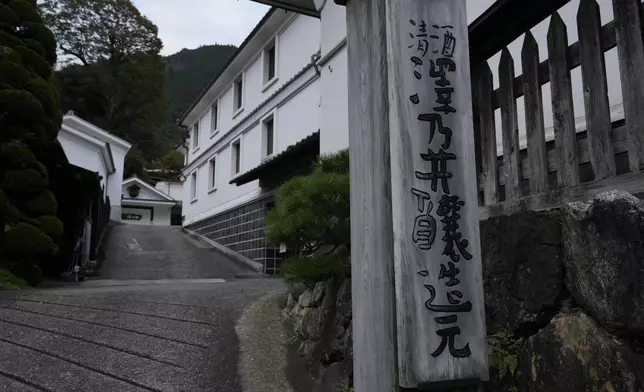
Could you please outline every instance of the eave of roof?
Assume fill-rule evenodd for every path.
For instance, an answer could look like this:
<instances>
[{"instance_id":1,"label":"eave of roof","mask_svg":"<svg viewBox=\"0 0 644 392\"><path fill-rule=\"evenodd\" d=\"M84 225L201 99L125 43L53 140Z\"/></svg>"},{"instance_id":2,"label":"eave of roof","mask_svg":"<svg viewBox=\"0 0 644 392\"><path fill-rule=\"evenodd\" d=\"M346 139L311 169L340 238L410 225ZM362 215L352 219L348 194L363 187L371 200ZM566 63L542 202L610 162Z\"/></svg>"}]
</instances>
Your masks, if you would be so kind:
<instances>
[{"instance_id":1,"label":"eave of roof","mask_svg":"<svg viewBox=\"0 0 644 392\"><path fill-rule=\"evenodd\" d=\"M250 0L252 1L283 9L294 12L313 17L320 18L320 12L315 8L315 4L312 4L308 7L292 0Z\"/></svg>"},{"instance_id":2,"label":"eave of roof","mask_svg":"<svg viewBox=\"0 0 644 392\"><path fill-rule=\"evenodd\" d=\"M268 171L284 163L284 160L288 158L306 151L313 145L317 145L319 148L320 135L320 131L318 130L292 145L283 151L264 161L254 168L233 178L229 183L231 184L242 185L258 179Z\"/></svg>"}]
</instances>

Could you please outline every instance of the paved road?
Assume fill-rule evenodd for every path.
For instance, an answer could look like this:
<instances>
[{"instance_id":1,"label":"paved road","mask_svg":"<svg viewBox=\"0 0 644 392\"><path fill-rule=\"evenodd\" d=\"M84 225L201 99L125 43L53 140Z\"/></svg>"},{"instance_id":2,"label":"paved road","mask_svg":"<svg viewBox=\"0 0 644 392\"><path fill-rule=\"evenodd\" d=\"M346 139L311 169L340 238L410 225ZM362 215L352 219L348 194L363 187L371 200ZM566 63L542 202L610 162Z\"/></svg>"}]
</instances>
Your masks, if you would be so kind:
<instances>
[{"instance_id":1,"label":"paved road","mask_svg":"<svg viewBox=\"0 0 644 392\"><path fill-rule=\"evenodd\" d=\"M238 370L238 340L234 329L236 321L245 307L267 293L281 290L281 282L271 279L235 279L236 275L249 273L245 269L206 248L202 248L174 228L160 228L129 226L114 227L108 243L107 259L98 279L84 283L52 288L0 294L0 391L22 392L27 391L65 392L69 391L116 392L140 391L241 392Z\"/></svg>"}]
</instances>

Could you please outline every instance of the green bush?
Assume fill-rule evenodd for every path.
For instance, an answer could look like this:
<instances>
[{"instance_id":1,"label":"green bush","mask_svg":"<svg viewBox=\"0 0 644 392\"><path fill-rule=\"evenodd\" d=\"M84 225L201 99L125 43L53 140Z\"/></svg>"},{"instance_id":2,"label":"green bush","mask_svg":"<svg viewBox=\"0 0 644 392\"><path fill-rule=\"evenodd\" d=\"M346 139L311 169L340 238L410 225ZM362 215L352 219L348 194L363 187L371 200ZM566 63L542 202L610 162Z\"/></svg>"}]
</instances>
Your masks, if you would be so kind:
<instances>
[{"instance_id":1,"label":"green bush","mask_svg":"<svg viewBox=\"0 0 644 392\"><path fill-rule=\"evenodd\" d=\"M36 162L34 154L25 146L19 142L11 142L0 147L0 161L5 165L4 167L12 170L29 168L34 166Z\"/></svg>"},{"instance_id":2,"label":"green bush","mask_svg":"<svg viewBox=\"0 0 644 392\"><path fill-rule=\"evenodd\" d=\"M45 110L46 113L55 113L59 108L59 97L57 91L51 85L41 78L33 78L28 82L27 90L33 94L39 101Z\"/></svg>"},{"instance_id":3,"label":"green bush","mask_svg":"<svg viewBox=\"0 0 644 392\"><path fill-rule=\"evenodd\" d=\"M54 195L48 190L46 190L37 196L26 203L25 210L30 216L38 217L44 215L51 215L56 216L58 208L58 204Z\"/></svg>"},{"instance_id":4,"label":"green bush","mask_svg":"<svg viewBox=\"0 0 644 392\"><path fill-rule=\"evenodd\" d=\"M317 170L327 173L345 174L349 174L350 167L349 156L349 150L345 149L334 154L330 154L324 155L318 160L317 166Z\"/></svg>"},{"instance_id":5,"label":"green bush","mask_svg":"<svg viewBox=\"0 0 644 392\"><path fill-rule=\"evenodd\" d=\"M0 29L12 30L16 27L20 25L20 19L12 9L8 6L0 3Z\"/></svg>"},{"instance_id":6,"label":"green bush","mask_svg":"<svg viewBox=\"0 0 644 392\"><path fill-rule=\"evenodd\" d=\"M29 285L34 287L39 285L43 280L43 274L41 268L37 265L32 262L25 262L21 263L12 263L7 266L9 271L14 275L24 280Z\"/></svg>"},{"instance_id":7,"label":"green bush","mask_svg":"<svg viewBox=\"0 0 644 392\"><path fill-rule=\"evenodd\" d=\"M0 290L15 290L25 288L29 285L26 282L5 269L0 268Z\"/></svg>"},{"instance_id":8,"label":"green bush","mask_svg":"<svg viewBox=\"0 0 644 392\"><path fill-rule=\"evenodd\" d=\"M19 55L12 49L22 44L22 41L18 38L2 30L0 26L0 48L4 53L4 60L9 60L20 63L21 59Z\"/></svg>"},{"instance_id":9,"label":"green bush","mask_svg":"<svg viewBox=\"0 0 644 392\"><path fill-rule=\"evenodd\" d=\"M22 33L24 39L33 39L39 42L45 51L46 55L45 57L48 63L52 65L56 63L57 55L56 50L57 46L55 37L51 31L47 27L40 23L34 22L25 22L23 25L25 29Z\"/></svg>"},{"instance_id":10,"label":"green bush","mask_svg":"<svg viewBox=\"0 0 644 392\"><path fill-rule=\"evenodd\" d=\"M38 13L37 8L28 2L24 0L12 0L8 5L15 14L17 15L21 22L31 22L42 23L42 19Z\"/></svg>"},{"instance_id":11,"label":"green bush","mask_svg":"<svg viewBox=\"0 0 644 392\"><path fill-rule=\"evenodd\" d=\"M22 170L13 170L6 172L4 181L1 186L4 191L11 197L26 195L31 195L39 193L43 191L47 185L45 179L38 171L31 169L24 169Z\"/></svg>"},{"instance_id":12,"label":"green bush","mask_svg":"<svg viewBox=\"0 0 644 392\"><path fill-rule=\"evenodd\" d=\"M10 224L15 224L19 222L21 218L21 214L17 208L13 206L9 199L0 188L0 222L3 221Z\"/></svg>"},{"instance_id":13,"label":"green bush","mask_svg":"<svg viewBox=\"0 0 644 392\"><path fill-rule=\"evenodd\" d=\"M21 65L15 62L11 61L0 61L0 83L4 83L8 86L18 89L22 89L26 88L31 77L28 71Z\"/></svg>"},{"instance_id":14,"label":"green bush","mask_svg":"<svg viewBox=\"0 0 644 392\"><path fill-rule=\"evenodd\" d=\"M62 235L64 229L63 222L56 218L58 217L45 215L38 218L37 220L39 223L38 228L46 234L55 241Z\"/></svg>"},{"instance_id":15,"label":"green bush","mask_svg":"<svg viewBox=\"0 0 644 392\"><path fill-rule=\"evenodd\" d=\"M37 260L50 257L57 253L58 249L50 237L46 235L43 231L27 223L19 223L5 233L4 245L5 251L11 260L17 261L28 260ZM21 260L16 259L21 258Z\"/></svg>"},{"instance_id":16,"label":"green bush","mask_svg":"<svg viewBox=\"0 0 644 392\"><path fill-rule=\"evenodd\" d=\"M42 105L30 92L23 90L0 90L0 106L10 114L6 117L10 117L17 122L36 122L42 120L44 112Z\"/></svg>"},{"instance_id":17,"label":"green bush","mask_svg":"<svg viewBox=\"0 0 644 392\"><path fill-rule=\"evenodd\" d=\"M14 49L20 54L23 64L35 71L38 75L44 79L49 79L52 73L52 69L50 65L45 58L36 52L29 48L23 45L18 46Z\"/></svg>"},{"instance_id":18,"label":"green bush","mask_svg":"<svg viewBox=\"0 0 644 392\"><path fill-rule=\"evenodd\" d=\"M340 281L350 274L350 264L347 258L341 255L337 255L331 254L331 255L307 257L293 257L284 262L281 267L281 274L285 281L289 283L302 283L310 287L314 285L318 282L327 280L332 277Z\"/></svg>"}]
</instances>

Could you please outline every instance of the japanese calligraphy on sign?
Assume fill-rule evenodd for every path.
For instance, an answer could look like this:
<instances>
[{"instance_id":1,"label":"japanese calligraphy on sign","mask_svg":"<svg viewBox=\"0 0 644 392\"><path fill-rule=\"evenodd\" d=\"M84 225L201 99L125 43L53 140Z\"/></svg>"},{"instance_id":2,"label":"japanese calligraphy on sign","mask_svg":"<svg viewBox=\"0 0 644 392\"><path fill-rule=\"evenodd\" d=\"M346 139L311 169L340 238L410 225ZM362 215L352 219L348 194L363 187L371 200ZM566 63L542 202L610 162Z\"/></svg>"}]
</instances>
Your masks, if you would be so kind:
<instances>
[{"instance_id":1,"label":"japanese calligraphy on sign","mask_svg":"<svg viewBox=\"0 0 644 392\"><path fill-rule=\"evenodd\" d=\"M410 12L396 18L399 32L393 73L404 83L392 104L405 119L390 118L392 135L392 181L397 293L412 292L398 301L398 314L400 378L402 387L414 388L421 384L460 379L487 379L487 355L482 293L476 181L472 139L471 88L467 42L467 27L463 11L465 0L433 0L414 3L413 7L399 7Z\"/></svg>"}]
</instances>

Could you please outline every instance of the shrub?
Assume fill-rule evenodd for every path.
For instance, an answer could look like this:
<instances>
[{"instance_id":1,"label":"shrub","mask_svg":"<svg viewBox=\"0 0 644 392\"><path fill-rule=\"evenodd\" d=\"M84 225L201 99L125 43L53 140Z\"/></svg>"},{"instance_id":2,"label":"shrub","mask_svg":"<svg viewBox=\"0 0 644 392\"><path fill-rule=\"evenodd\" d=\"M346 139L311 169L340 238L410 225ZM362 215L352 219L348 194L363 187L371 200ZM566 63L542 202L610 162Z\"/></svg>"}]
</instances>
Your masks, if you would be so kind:
<instances>
[{"instance_id":1,"label":"shrub","mask_svg":"<svg viewBox=\"0 0 644 392\"><path fill-rule=\"evenodd\" d=\"M58 250L52 239L39 229L27 223L19 223L5 233L4 247L11 260L15 260L18 256L24 260L32 260L46 258L54 255Z\"/></svg>"},{"instance_id":2,"label":"shrub","mask_svg":"<svg viewBox=\"0 0 644 392\"><path fill-rule=\"evenodd\" d=\"M331 254L331 255L308 257L293 257L284 262L281 267L281 274L285 281L289 283L303 283L310 287L314 285L318 282L327 280L332 277L340 281L350 274L350 264L345 256Z\"/></svg>"},{"instance_id":3,"label":"shrub","mask_svg":"<svg viewBox=\"0 0 644 392\"><path fill-rule=\"evenodd\" d=\"M47 185L44 177L34 169L24 169L22 170L14 170L8 171L5 175L5 179L0 187L12 198L16 195L35 194L42 192Z\"/></svg>"},{"instance_id":4,"label":"shrub","mask_svg":"<svg viewBox=\"0 0 644 392\"><path fill-rule=\"evenodd\" d=\"M8 265L9 271L16 276L24 280L28 285L33 286L38 286L43 280L43 274L41 268L37 265L28 261L27 263L13 263Z\"/></svg>"},{"instance_id":5,"label":"shrub","mask_svg":"<svg viewBox=\"0 0 644 392\"><path fill-rule=\"evenodd\" d=\"M28 2L24 0L12 0L8 5L11 9L18 17L22 22L33 22L42 23L42 19L38 13L36 8Z\"/></svg>"},{"instance_id":6,"label":"shrub","mask_svg":"<svg viewBox=\"0 0 644 392\"><path fill-rule=\"evenodd\" d=\"M54 216L57 214L58 204L54 195L48 189L27 202L25 210L31 216L53 215Z\"/></svg>"},{"instance_id":7,"label":"shrub","mask_svg":"<svg viewBox=\"0 0 644 392\"><path fill-rule=\"evenodd\" d=\"M31 76L27 70L19 64L15 62L11 61L2 61L0 56L0 83L6 83L6 85L14 88L21 89L25 88L30 80Z\"/></svg>"},{"instance_id":8,"label":"shrub","mask_svg":"<svg viewBox=\"0 0 644 392\"><path fill-rule=\"evenodd\" d=\"M38 218L38 228L46 234L55 241L62 235L64 227L62 222L57 217L45 215Z\"/></svg>"},{"instance_id":9,"label":"shrub","mask_svg":"<svg viewBox=\"0 0 644 392\"><path fill-rule=\"evenodd\" d=\"M330 154L324 155L319 159L316 166L318 170L326 173L349 174L350 167L349 156L349 150L345 149L334 154Z\"/></svg>"},{"instance_id":10,"label":"shrub","mask_svg":"<svg viewBox=\"0 0 644 392\"><path fill-rule=\"evenodd\" d=\"M17 169L25 169L34 166L36 162L34 154L25 146L22 143L16 142L4 144L0 149L0 161L4 164L6 168L14 170Z\"/></svg>"},{"instance_id":11,"label":"shrub","mask_svg":"<svg viewBox=\"0 0 644 392\"><path fill-rule=\"evenodd\" d=\"M16 207L12 205L8 197L4 193L0 188L0 222L3 221L10 224L15 224L19 222L21 218L21 215L19 211Z\"/></svg>"},{"instance_id":12,"label":"shrub","mask_svg":"<svg viewBox=\"0 0 644 392\"><path fill-rule=\"evenodd\" d=\"M0 290L14 290L24 288L28 286L26 282L5 269L0 268Z\"/></svg>"},{"instance_id":13,"label":"shrub","mask_svg":"<svg viewBox=\"0 0 644 392\"><path fill-rule=\"evenodd\" d=\"M44 79L49 79L52 73L52 69L46 59L42 56L33 50L23 45L18 46L14 49L20 54L23 64L30 68L40 76Z\"/></svg>"},{"instance_id":14,"label":"shrub","mask_svg":"<svg viewBox=\"0 0 644 392\"><path fill-rule=\"evenodd\" d=\"M34 122L42 120L43 114L43 108L39 101L30 93L24 90L0 90L0 106L8 111L11 117L17 121Z\"/></svg>"}]
</instances>

